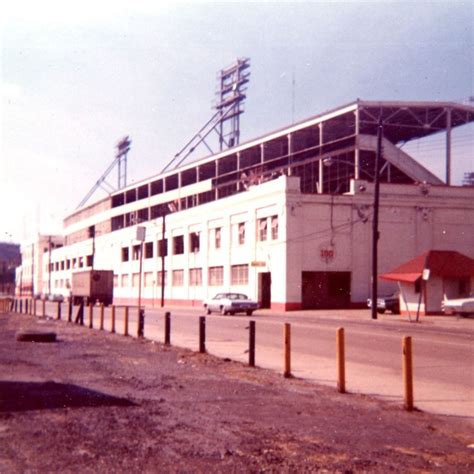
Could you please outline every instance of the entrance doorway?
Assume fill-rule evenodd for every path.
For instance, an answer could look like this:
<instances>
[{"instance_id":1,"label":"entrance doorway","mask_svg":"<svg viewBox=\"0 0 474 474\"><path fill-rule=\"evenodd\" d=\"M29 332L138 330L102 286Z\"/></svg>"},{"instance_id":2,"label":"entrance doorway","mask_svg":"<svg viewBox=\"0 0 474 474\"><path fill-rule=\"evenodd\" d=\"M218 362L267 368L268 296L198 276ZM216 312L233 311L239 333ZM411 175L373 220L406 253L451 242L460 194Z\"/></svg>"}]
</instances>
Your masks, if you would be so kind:
<instances>
[{"instance_id":1,"label":"entrance doorway","mask_svg":"<svg viewBox=\"0 0 474 474\"><path fill-rule=\"evenodd\" d=\"M325 309L344 308L349 306L350 302L350 290L351 272L302 272L302 305L303 309Z\"/></svg>"},{"instance_id":2,"label":"entrance doorway","mask_svg":"<svg viewBox=\"0 0 474 474\"><path fill-rule=\"evenodd\" d=\"M258 300L260 308L271 308L271 272L259 272L258 275Z\"/></svg>"}]
</instances>

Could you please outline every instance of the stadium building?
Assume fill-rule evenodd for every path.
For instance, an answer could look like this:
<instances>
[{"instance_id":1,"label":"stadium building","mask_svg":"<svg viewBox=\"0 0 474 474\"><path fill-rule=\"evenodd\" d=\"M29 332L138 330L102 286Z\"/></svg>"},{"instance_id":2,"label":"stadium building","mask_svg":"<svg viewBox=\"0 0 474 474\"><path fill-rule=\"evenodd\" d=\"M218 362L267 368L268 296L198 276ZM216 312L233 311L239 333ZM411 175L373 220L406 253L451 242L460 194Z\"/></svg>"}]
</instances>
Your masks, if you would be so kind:
<instances>
[{"instance_id":1,"label":"stadium building","mask_svg":"<svg viewBox=\"0 0 474 474\"><path fill-rule=\"evenodd\" d=\"M382 125L380 168L378 270L379 275L429 250L456 250L474 259L474 188L450 185L451 163L451 130L474 121L474 107L448 102L379 102L359 100L280 130L127 186L92 204L81 208L64 219L63 247L48 249L42 257L42 291L69 296L73 272L87 269L114 270L114 302L118 304L137 303L142 242L137 240L137 227L144 227L142 283L142 301L147 305L159 306L162 294L166 305L202 305L202 300L222 291L238 291L258 300L261 306L279 310L314 308L347 308L364 306L371 290L371 243L375 191L375 164L378 147L377 132ZM446 135L446 180L442 181L405 152L402 147L406 142L440 133ZM393 282L380 280L379 293L388 293L396 288Z\"/></svg>"}]
</instances>

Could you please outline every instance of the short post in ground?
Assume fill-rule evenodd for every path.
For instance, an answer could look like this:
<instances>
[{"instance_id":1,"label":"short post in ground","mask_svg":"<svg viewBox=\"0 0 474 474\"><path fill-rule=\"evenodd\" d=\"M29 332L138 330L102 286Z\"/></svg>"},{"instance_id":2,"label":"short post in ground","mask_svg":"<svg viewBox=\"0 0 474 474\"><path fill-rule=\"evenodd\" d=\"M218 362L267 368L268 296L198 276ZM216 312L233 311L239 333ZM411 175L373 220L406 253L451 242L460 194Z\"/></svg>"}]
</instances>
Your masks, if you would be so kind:
<instances>
[{"instance_id":1,"label":"short post in ground","mask_svg":"<svg viewBox=\"0 0 474 474\"><path fill-rule=\"evenodd\" d=\"M116 309L114 305L112 305L111 308L111 333L115 333L116 331L115 327L116 319Z\"/></svg>"},{"instance_id":2,"label":"short post in ground","mask_svg":"<svg viewBox=\"0 0 474 474\"><path fill-rule=\"evenodd\" d=\"M61 320L62 315L61 314L61 303L59 300L57 303L57 319L60 320Z\"/></svg>"},{"instance_id":3,"label":"short post in ground","mask_svg":"<svg viewBox=\"0 0 474 474\"><path fill-rule=\"evenodd\" d=\"M202 317L199 317L199 352L201 353L205 353L206 351L205 345L206 333L206 319L204 316L200 316Z\"/></svg>"},{"instance_id":4,"label":"short post in ground","mask_svg":"<svg viewBox=\"0 0 474 474\"><path fill-rule=\"evenodd\" d=\"M249 361L248 363L250 367L255 367L255 340L256 328L255 321L249 321Z\"/></svg>"},{"instance_id":5,"label":"short post in ground","mask_svg":"<svg viewBox=\"0 0 474 474\"><path fill-rule=\"evenodd\" d=\"M171 315L170 311L165 313L164 330L164 344L168 346L172 343L170 341L171 327Z\"/></svg>"},{"instance_id":6,"label":"short post in ground","mask_svg":"<svg viewBox=\"0 0 474 474\"><path fill-rule=\"evenodd\" d=\"M291 377L291 323L285 323L284 326L284 377L287 378Z\"/></svg>"},{"instance_id":7,"label":"short post in ground","mask_svg":"<svg viewBox=\"0 0 474 474\"><path fill-rule=\"evenodd\" d=\"M92 329L93 327L93 305L92 301L89 305L89 328Z\"/></svg>"},{"instance_id":8,"label":"short post in ground","mask_svg":"<svg viewBox=\"0 0 474 474\"><path fill-rule=\"evenodd\" d=\"M340 393L345 393L346 389L345 372L345 343L344 328L338 328L336 335L337 357L337 388Z\"/></svg>"},{"instance_id":9,"label":"short post in ground","mask_svg":"<svg viewBox=\"0 0 474 474\"><path fill-rule=\"evenodd\" d=\"M105 304L101 303L100 308L100 330L104 330L104 305Z\"/></svg>"},{"instance_id":10,"label":"short post in ground","mask_svg":"<svg viewBox=\"0 0 474 474\"><path fill-rule=\"evenodd\" d=\"M407 411L412 411L414 407L413 382L413 373L412 350L412 339L409 335L402 338L403 368L404 397L404 406Z\"/></svg>"},{"instance_id":11,"label":"short post in ground","mask_svg":"<svg viewBox=\"0 0 474 474\"><path fill-rule=\"evenodd\" d=\"M124 311L124 336L128 336L129 334L128 330L129 322L129 307L127 306L125 306Z\"/></svg>"}]
</instances>

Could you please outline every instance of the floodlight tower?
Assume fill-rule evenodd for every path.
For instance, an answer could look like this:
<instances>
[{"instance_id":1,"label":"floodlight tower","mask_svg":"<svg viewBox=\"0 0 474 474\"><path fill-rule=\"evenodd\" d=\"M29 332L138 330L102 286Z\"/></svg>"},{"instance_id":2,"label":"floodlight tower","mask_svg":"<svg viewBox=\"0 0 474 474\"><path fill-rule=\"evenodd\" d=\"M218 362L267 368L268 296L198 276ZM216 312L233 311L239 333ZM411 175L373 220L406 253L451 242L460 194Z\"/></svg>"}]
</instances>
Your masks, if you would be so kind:
<instances>
[{"instance_id":1,"label":"floodlight tower","mask_svg":"<svg viewBox=\"0 0 474 474\"><path fill-rule=\"evenodd\" d=\"M250 58L239 58L235 63L227 68L220 71L219 76L219 90L217 91L218 101L215 107L219 113L218 131L220 151L225 148L229 148L239 144L240 134L240 116L243 112L243 102L247 96L244 93L247 89L246 85L249 81L250 72L246 70L250 67Z\"/></svg>"}]
</instances>

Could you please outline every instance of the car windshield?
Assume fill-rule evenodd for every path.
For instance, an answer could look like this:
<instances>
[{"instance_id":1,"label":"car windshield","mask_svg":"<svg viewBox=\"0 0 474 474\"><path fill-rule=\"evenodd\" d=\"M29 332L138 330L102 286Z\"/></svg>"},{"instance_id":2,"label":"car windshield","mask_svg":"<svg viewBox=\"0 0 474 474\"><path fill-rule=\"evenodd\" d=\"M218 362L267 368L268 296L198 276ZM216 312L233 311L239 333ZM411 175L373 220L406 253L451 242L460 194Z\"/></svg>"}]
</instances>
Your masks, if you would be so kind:
<instances>
[{"instance_id":1,"label":"car windshield","mask_svg":"<svg viewBox=\"0 0 474 474\"><path fill-rule=\"evenodd\" d=\"M242 294L231 293L227 295L228 299L233 300L244 300L248 299L246 295Z\"/></svg>"}]
</instances>

